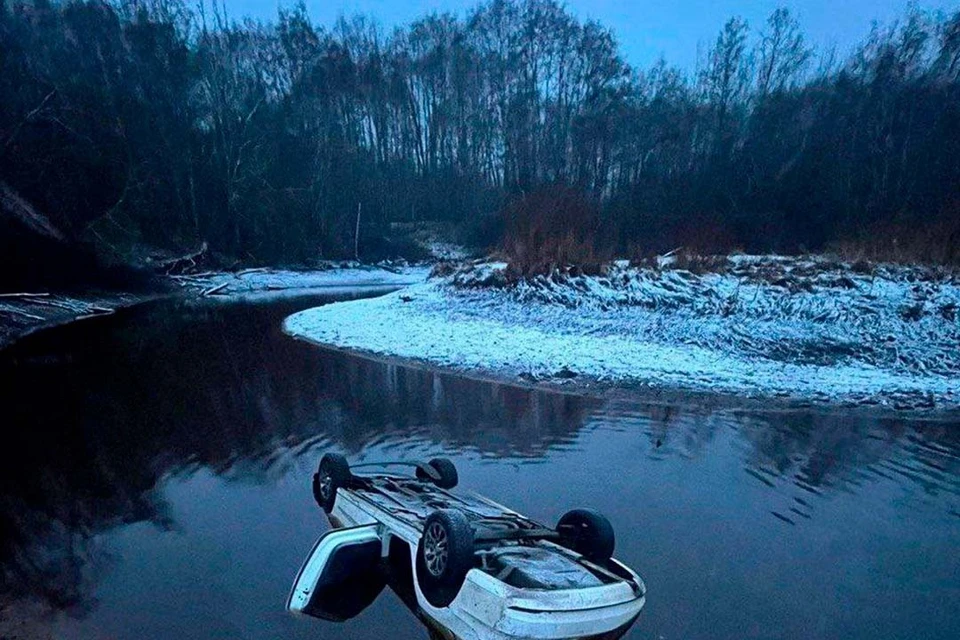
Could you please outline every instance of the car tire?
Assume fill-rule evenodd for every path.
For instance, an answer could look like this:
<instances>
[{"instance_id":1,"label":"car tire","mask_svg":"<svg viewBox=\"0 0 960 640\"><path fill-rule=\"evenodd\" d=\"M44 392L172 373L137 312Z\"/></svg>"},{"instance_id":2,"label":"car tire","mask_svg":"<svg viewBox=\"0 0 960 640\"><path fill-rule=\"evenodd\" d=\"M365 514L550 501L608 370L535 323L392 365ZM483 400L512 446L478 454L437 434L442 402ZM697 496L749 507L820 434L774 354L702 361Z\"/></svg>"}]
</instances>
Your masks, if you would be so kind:
<instances>
[{"instance_id":1,"label":"car tire","mask_svg":"<svg viewBox=\"0 0 960 640\"><path fill-rule=\"evenodd\" d=\"M331 453L326 453L322 458L318 466L318 470L313 477L313 492L316 502L328 515L333 509L338 489L349 485L352 479L352 474L348 463L343 455Z\"/></svg>"},{"instance_id":2,"label":"car tire","mask_svg":"<svg viewBox=\"0 0 960 640\"><path fill-rule=\"evenodd\" d=\"M457 470L453 462L446 458L434 458L427 463L436 473L438 477L434 478L431 477L418 468L416 474L417 478L424 481L430 482L443 489L451 489L457 486L459 478Z\"/></svg>"},{"instance_id":3,"label":"car tire","mask_svg":"<svg viewBox=\"0 0 960 640\"><path fill-rule=\"evenodd\" d=\"M434 607L441 608L449 606L459 593L469 571L474 565L474 538L473 531L466 517L462 512L452 509L443 509L431 513L426 519L416 555L416 572L417 582L426 600Z\"/></svg>"},{"instance_id":4,"label":"car tire","mask_svg":"<svg viewBox=\"0 0 960 640\"><path fill-rule=\"evenodd\" d=\"M607 562L612 557L615 546L615 537L613 529L608 519L598 512L590 509L576 509L568 512L561 518L557 526L557 530L561 537L561 544L585 557L589 561L600 564Z\"/></svg>"}]
</instances>

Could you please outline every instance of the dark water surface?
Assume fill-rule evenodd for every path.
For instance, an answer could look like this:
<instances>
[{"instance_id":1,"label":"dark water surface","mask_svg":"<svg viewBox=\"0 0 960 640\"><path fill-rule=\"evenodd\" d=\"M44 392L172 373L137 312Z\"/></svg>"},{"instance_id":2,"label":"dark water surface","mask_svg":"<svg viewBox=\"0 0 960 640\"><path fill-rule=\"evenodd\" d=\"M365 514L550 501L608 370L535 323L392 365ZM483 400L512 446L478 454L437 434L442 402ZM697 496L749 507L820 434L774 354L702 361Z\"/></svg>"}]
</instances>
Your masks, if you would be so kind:
<instances>
[{"instance_id":1,"label":"dark water surface","mask_svg":"<svg viewBox=\"0 0 960 640\"><path fill-rule=\"evenodd\" d=\"M641 572L649 587L648 606L628 638L953 639L960 637L960 424L871 418L824 412L749 413L602 401L480 382L321 351L281 335L278 324L286 314L317 303L317 298L258 305L162 303L36 335L0 360L0 405L5 443L0 448L0 566L4 592L47 602L59 611L55 632L64 638L426 638L426 631L388 591L358 619L341 625L292 618L282 606L300 562L326 524L311 497L309 478L322 451L337 450L355 461L449 455L459 466L462 485L551 524L568 508L587 506L603 510L617 529L617 556Z\"/></svg>"}]
</instances>

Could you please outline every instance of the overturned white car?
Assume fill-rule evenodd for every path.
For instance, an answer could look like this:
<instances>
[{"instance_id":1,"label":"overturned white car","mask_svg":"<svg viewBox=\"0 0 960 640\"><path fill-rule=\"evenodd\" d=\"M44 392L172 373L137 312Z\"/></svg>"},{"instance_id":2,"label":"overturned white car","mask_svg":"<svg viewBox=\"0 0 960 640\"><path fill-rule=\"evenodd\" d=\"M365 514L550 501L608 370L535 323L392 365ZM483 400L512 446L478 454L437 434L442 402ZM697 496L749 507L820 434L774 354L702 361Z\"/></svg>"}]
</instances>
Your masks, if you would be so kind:
<instances>
[{"instance_id":1,"label":"overturned white car","mask_svg":"<svg viewBox=\"0 0 960 640\"><path fill-rule=\"evenodd\" d=\"M423 621L442 636L468 639L533 638L539 639L618 638L635 622L645 602L645 585L637 574L613 558L614 533L607 519L592 510L573 510L562 517L555 529L548 528L481 496L449 492L459 482L455 466L446 458L409 466L416 470L412 476L381 473L361 475L353 471L371 465L350 466L341 455L325 454L313 479L314 496L335 528L318 540L296 579L287 603L288 610L330 620L348 620L370 604L388 583Z\"/></svg>"}]
</instances>

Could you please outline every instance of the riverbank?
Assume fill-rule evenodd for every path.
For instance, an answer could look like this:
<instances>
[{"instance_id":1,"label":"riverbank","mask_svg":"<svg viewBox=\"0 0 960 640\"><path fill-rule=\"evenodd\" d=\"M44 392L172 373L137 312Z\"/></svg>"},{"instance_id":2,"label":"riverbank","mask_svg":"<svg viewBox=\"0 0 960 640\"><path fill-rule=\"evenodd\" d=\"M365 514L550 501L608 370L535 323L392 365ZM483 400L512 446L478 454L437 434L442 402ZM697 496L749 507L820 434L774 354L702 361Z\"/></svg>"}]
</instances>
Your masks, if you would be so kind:
<instances>
[{"instance_id":1,"label":"riverbank","mask_svg":"<svg viewBox=\"0 0 960 640\"><path fill-rule=\"evenodd\" d=\"M576 269L524 278L511 273L504 264L468 264L440 271L429 281L380 298L331 305L295 314L284 323L287 333L315 343L525 383L596 390L629 390L655 395L688 393L787 403L862 406L894 410L953 410L960 406L960 355L955 348L960 340L960 285L955 274L921 267L843 263L819 257L733 256L692 261L665 259L635 266L619 261L590 276Z\"/></svg>"},{"instance_id":2,"label":"riverbank","mask_svg":"<svg viewBox=\"0 0 960 640\"><path fill-rule=\"evenodd\" d=\"M410 265L404 262L385 262L369 265L356 262L330 262L309 270L301 270L266 268L247 269L236 272L222 272L214 271L184 275L171 276L171 280L179 287L190 293L207 296L246 297L253 295L286 294L336 287L405 286L425 281L432 269L428 265Z\"/></svg>"},{"instance_id":3,"label":"riverbank","mask_svg":"<svg viewBox=\"0 0 960 640\"><path fill-rule=\"evenodd\" d=\"M80 294L70 294L47 292L0 293L0 349L37 330L65 324L84 319L113 313L117 310L164 296L169 294L161 293L142 293L99 291L93 291Z\"/></svg>"},{"instance_id":4,"label":"riverbank","mask_svg":"<svg viewBox=\"0 0 960 640\"><path fill-rule=\"evenodd\" d=\"M155 290L148 292L133 292L96 290L80 293L64 293L41 291L0 293L0 350L35 331L93 317L110 314L120 309L160 298L177 296L200 297L215 297L226 300L296 295L337 287L405 286L424 281L431 269L427 266L412 266L401 263L385 263L373 265L351 263L328 263L310 270L273 269L265 268L229 272L213 271L191 274L159 277Z\"/></svg>"}]
</instances>

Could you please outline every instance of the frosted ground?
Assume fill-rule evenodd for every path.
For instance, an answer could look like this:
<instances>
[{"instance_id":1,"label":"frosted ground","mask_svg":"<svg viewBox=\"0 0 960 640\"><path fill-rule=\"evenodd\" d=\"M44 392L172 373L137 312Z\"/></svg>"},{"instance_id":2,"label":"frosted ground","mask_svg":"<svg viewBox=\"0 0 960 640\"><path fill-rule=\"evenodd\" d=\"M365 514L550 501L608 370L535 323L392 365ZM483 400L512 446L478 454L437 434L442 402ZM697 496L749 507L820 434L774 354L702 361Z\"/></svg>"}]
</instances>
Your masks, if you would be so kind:
<instances>
[{"instance_id":1,"label":"frosted ground","mask_svg":"<svg viewBox=\"0 0 960 640\"><path fill-rule=\"evenodd\" d=\"M524 279L511 275L503 263L466 264L384 297L333 304L295 314L284 323L289 334L317 343L424 362L463 371L569 384L578 383L714 392L747 397L774 397L907 408L957 408L960 400L960 283L953 274L915 267L839 263L820 258L788 258L768 256L737 256L693 264L678 264L669 259L642 266L614 263L598 275L588 276L575 270Z\"/></svg>"},{"instance_id":2,"label":"frosted ground","mask_svg":"<svg viewBox=\"0 0 960 640\"><path fill-rule=\"evenodd\" d=\"M399 266L373 265L363 265L359 263L330 263L309 271L261 268L232 272L211 272L177 276L172 276L182 287L207 295L240 296L261 295L273 292L286 294L331 288L348 287L387 287L408 285L424 281L429 273L429 267L418 265L411 266L404 264Z\"/></svg>"}]
</instances>

